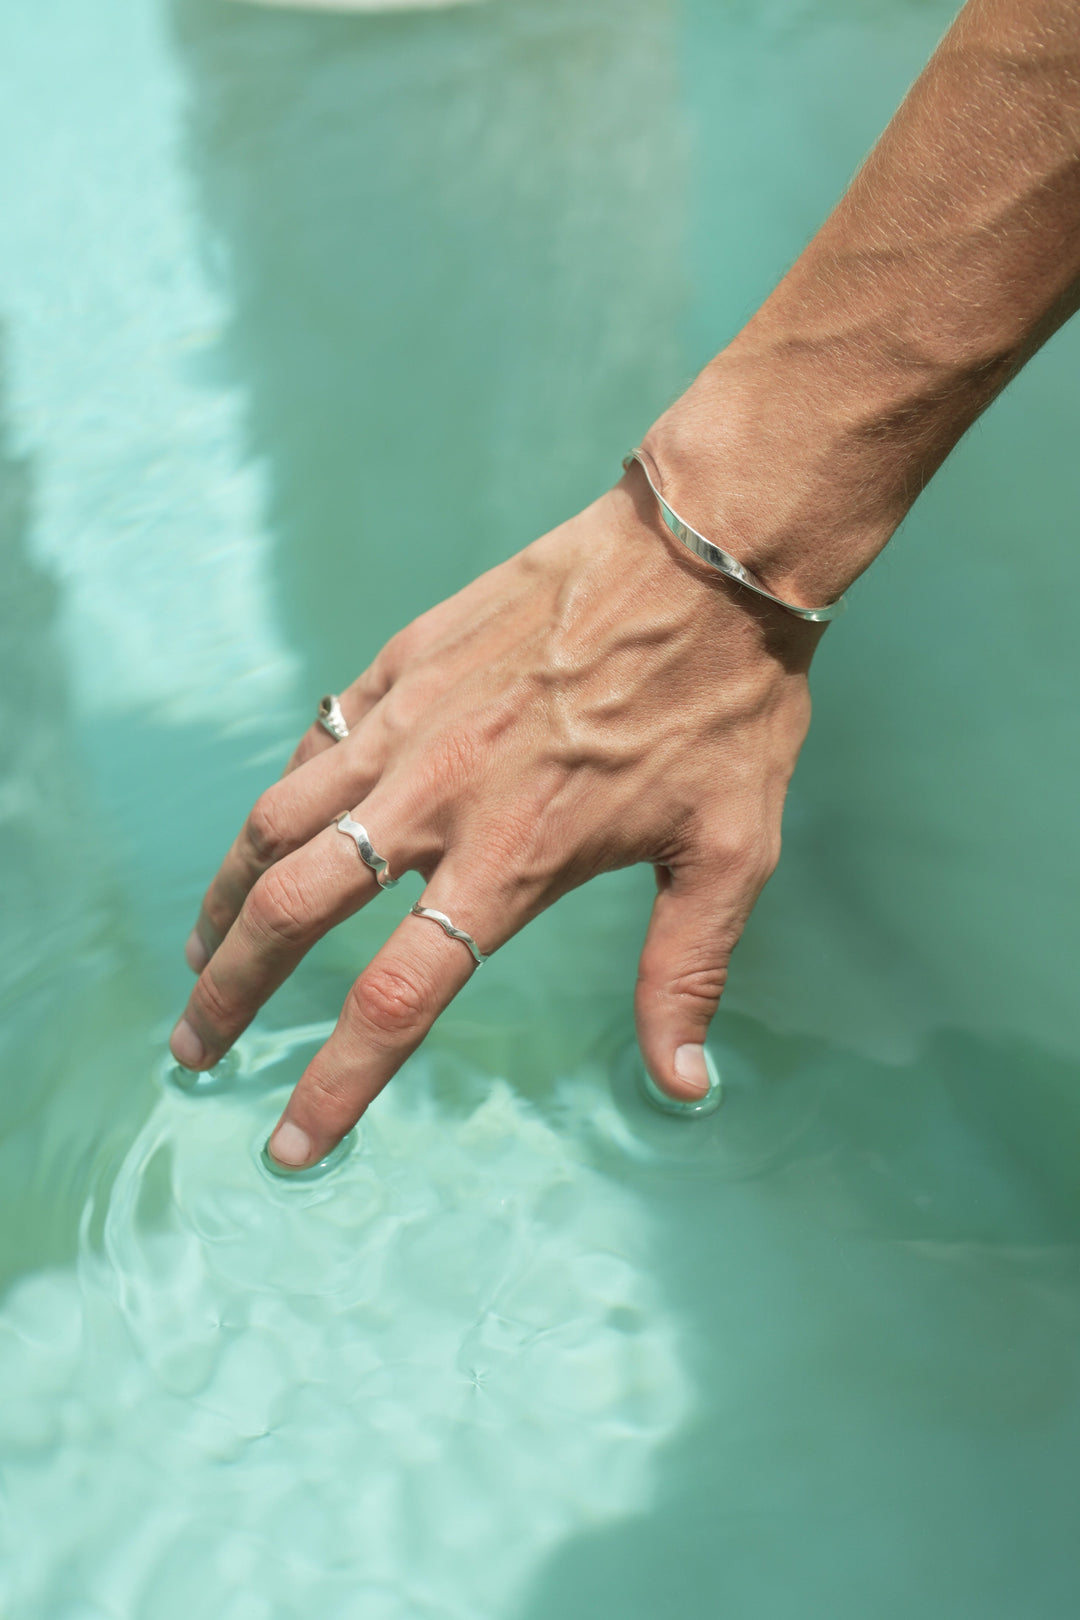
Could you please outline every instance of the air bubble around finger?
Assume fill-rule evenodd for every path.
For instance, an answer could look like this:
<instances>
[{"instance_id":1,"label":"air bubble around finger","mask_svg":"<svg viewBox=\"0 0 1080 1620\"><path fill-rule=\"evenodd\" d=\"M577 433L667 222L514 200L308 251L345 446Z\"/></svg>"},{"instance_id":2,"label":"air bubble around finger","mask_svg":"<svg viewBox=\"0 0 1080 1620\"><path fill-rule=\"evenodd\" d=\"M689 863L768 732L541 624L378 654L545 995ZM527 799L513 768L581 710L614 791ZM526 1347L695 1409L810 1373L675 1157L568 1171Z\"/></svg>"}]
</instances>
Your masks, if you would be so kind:
<instances>
[{"instance_id":1,"label":"air bubble around finger","mask_svg":"<svg viewBox=\"0 0 1080 1620\"><path fill-rule=\"evenodd\" d=\"M659 1088L642 1063L639 1079L641 1089L648 1102L661 1111L672 1116L689 1120L703 1118L715 1113L723 1101L724 1093L721 1075L712 1055L706 1046L704 1050L704 1059L709 1081L709 1089L700 1098L683 1100L672 1097Z\"/></svg>"},{"instance_id":2,"label":"air bubble around finger","mask_svg":"<svg viewBox=\"0 0 1080 1620\"><path fill-rule=\"evenodd\" d=\"M206 1096L222 1094L235 1088L241 1072L241 1065L236 1049L230 1051L210 1069L203 1071L191 1070L170 1059L166 1063L161 1073L161 1080L163 1085L189 1096Z\"/></svg>"}]
</instances>

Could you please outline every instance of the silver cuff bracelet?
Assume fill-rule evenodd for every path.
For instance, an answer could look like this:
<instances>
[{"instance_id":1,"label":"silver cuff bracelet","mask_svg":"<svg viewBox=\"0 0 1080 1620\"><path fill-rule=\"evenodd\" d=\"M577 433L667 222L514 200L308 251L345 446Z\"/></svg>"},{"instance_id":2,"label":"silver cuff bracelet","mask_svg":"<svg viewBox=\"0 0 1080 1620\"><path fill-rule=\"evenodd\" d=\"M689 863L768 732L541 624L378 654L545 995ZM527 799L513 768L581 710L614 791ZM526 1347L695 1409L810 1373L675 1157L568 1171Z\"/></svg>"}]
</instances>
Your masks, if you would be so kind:
<instances>
[{"instance_id":1,"label":"silver cuff bracelet","mask_svg":"<svg viewBox=\"0 0 1080 1620\"><path fill-rule=\"evenodd\" d=\"M803 620L817 623L831 621L844 613L847 604L844 595L829 605L819 608L805 608L784 600L771 592L731 555L696 531L673 510L657 487L649 468L640 450L634 449L623 458L623 468L628 471L634 462L640 465L650 488L658 503L665 525L676 538L703 561L745 588Z\"/></svg>"}]
</instances>

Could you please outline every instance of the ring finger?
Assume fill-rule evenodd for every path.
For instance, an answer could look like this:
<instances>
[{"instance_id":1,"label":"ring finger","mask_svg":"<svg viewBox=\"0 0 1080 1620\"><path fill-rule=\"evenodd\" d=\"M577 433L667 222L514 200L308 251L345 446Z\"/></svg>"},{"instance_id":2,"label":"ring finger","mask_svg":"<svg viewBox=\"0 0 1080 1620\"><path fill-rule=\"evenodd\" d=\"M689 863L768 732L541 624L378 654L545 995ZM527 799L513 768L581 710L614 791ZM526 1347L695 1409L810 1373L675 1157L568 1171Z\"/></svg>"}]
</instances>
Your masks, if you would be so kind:
<instances>
[{"instance_id":1,"label":"ring finger","mask_svg":"<svg viewBox=\"0 0 1080 1620\"><path fill-rule=\"evenodd\" d=\"M201 973L170 1041L174 1057L187 1068L204 1069L217 1062L311 947L335 925L361 908L380 892L375 872L361 857L354 839L343 835L336 827L324 828L310 843L273 864L254 885L222 942ZM388 858L393 876L438 857L429 840L409 832L409 819L398 812L388 793L372 794L352 815L370 830L375 849Z\"/></svg>"}]
</instances>

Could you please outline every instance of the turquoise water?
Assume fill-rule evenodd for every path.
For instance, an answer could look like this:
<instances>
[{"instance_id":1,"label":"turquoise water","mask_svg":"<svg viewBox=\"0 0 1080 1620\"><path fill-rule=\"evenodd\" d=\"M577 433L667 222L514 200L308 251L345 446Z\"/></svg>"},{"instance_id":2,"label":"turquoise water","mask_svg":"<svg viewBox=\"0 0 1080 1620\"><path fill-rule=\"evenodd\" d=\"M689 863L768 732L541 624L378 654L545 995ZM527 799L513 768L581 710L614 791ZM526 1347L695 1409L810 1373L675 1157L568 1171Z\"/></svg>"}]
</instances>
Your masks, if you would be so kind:
<instances>
[{"instance_id":1,"label":"turquoise water","mask_svg":"<svg viewBox=\"0 0 1080 1620\"><path fill-rule=\"evenodd\" d=\"M1074 604L1080 596L1075 328L1060 335L961 447L826 640L815 667L816 720L790 797L783 861L741 945L713 1046L728 1084L720 1113L692 1124L652 1112L634 1087L630 994L652 877L626 872L570 897L492 960L366 1119L355 1150L330 1179L301 1187L266 1177L257 1152L291 1082L400 907L391 896L324 941L243 1041L232 1077L195 1095L171 1086L164 1042L189 982L179 954L205 880L257 790L280 768L320 693L348 681L395 627L607 486L624 448L762 297L813 230L949 18L933 0L517 0L350 18L263 10L219 0L42 0L0 13L0 557L2 1068L0 1075L0 1614L7 1620L559 1620L731 1615L738 1620L1072 1620L1080 1561L1080 1126Z\"/></svg>"}]
</instances>

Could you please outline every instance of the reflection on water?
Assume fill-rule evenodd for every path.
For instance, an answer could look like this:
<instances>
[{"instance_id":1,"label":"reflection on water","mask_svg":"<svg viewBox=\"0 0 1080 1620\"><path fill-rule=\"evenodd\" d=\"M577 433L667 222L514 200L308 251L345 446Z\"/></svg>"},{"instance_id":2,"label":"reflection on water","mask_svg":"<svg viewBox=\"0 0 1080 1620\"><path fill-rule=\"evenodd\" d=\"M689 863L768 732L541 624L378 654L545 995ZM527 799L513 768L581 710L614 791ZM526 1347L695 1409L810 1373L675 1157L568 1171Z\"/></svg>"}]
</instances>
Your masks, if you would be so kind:
<instances>
[{"instance_id":1,"label":"reflection on water","mask_svg":"<svg viewBox=\"0 0 1080 1620\"><path fill-rule=\"evenodd\" d=\"M260 470L241 458L240 399L213 378L213 351L226 310L201 252L189 188L177 159L180 84L164 53L155 8L120 0L92 13L70 0L52 0L48 6L1 22L10 89L0 113L0 183L6 181L0 221L0 306L12 324L13 402L22 439L33 451L36 487L33 551L62 583L63 649L75 707L82 716L154 715L157 723L225 718L247 724L288 699L292 668L273 621L262 554Z\"/></svg>"},{"instance_id":2,"label":"reflection on water","mask_svg":"<svg viewBox=\"0 0 1080 1620\"><path fill-rule=\"evenodd\" d=\"M506 1081L468 1087L422 1059L369 1111L357 1149L325 1180L307 1185L266 1177L257 1153L300 1066L330 1026L303 1032L292 1062L289 1036L258 1044L233 1088L194 1098L167 1086L116 1176L98 1248L84 1239L76 1271L40 1272L12 1292L0 1317L0 1373L6 1396L0 1443L8 1462L8 1547L22 1549L0 1582L0 1598L13 1615L60 1615L77 1596L88 1612L179 1619L204 1611L208 1581L244 1603L228 1613L357 1615L369 1620L502 1613L549 1546L571 1532L645 1506L651 1452L678 1424L687 1403L671 1325L649 1273L648 1221L630 1193L589 1167L572 1140L518 1100Z\"/></svg>"},{"instance_id":3,"label":"reflection on water","mask_svg":"<svg viewBox=\"0 0 1080 1620\"><path fill-rule=\"evenodd\" d=\"M0 1286L25 1269L67 1257L75 1249L74 1214L94 1180L107 1174L120 1135L114 1110L132 1102L124 1065L146 1045L137 1012L146 1006L136 965L120 960L124 944L108 879L94 853L101 841L100 821L78 766L55 614L60 596L55 580L29 553L38 484L36 460L15 450L9 433L6 351L0 351L0 758L0 930ZM74 1039L85 1044L75 1088L70 1055Z\"/></svg>"},{"instance_id":4,"label":"reflection on water","mask_svg":"<svg viewBox=\"0 0 1080 1620\"><path fill-rule=\"evenodd\" d=\"M266 460L280 602L315 698L361 668L393 629L593 498L619 476L621 454L680 381L679 329L687 288L677 249L684 232L683 137L674 109L672 0L518 0L446 14L339 19L220 6L215 0L173 0L172 20L191 84L188 148L234 301L221 362L246 390L249 441Z\"/></svg>"}]
</instances>

